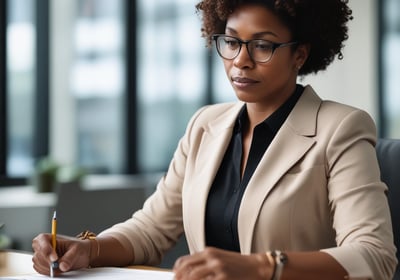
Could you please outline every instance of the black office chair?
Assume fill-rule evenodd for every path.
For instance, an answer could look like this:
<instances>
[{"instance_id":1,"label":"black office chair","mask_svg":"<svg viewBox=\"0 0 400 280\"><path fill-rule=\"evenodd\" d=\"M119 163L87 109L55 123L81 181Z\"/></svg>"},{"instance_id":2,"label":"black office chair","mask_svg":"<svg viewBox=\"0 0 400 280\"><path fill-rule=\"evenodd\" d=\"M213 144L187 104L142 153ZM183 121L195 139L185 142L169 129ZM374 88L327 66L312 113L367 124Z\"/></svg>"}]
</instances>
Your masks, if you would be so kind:
<instances>
[{"instance_id":1,"label":"black office chair","mask_svg":"<svg viewBox=\"0 0 400 280\"><path fill-rule=\"evenodd\" d=\"M388 194L388 200L391 212L393 228L394 240L395 244L398 249L397 254L397 258L400 263L400 203L399 205L400 197L400 139L379 139L376 148L378 160L381 171L381 180L386 183L389 189ZM400 267L398 264L394 280L400 280Z\"/></svg>"}]
</instances>

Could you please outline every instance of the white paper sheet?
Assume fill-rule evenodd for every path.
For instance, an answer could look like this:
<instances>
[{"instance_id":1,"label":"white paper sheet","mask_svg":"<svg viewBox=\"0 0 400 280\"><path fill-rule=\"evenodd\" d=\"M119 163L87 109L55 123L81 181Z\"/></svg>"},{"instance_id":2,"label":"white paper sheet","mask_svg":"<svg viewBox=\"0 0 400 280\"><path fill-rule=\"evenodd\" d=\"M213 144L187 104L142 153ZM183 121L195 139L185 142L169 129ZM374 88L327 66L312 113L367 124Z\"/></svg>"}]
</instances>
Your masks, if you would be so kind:
<instances>
[{"instance_id":1,"label":"white paper sheet","mask_svg":"<svg viewBox=\"0 0 400 280\"><path fill-rule=\"evenodd\" d=\"M103 267L101 268L96 268L86 269L64 273L57 277L52 278L55 279L64 279L73 280L77 279L100 280L104 279L121 280L174 280L174 273L167 271L143 270L139 269L119 268ZM31 275L0 277L0 280L36 280L51 279L50 277L38 274L31 274Z\"/></svg>"}]
</instances>

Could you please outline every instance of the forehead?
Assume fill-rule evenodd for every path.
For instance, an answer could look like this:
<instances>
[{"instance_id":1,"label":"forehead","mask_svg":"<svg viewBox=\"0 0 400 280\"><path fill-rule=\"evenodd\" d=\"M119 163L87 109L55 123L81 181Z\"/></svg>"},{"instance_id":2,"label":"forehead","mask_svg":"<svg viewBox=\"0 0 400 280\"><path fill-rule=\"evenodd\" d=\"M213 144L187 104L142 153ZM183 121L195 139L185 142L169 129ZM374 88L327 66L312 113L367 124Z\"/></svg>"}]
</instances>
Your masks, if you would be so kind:
<instances>
[{"instance_id":1,"label":"forehead","mask_svg":"<svg viewBox=\"0 0 400 280\"><path fill-rule=\"evenodd\" d=\"M285 24L281 21L279 17L272 12L271 10L264 6L259 4L244 4L235 9L233 13L227 18L226 32L238 33L234 35L248 36L252 37L255 34L268 34L274 37L281 39L290 39L290 31Z\"/></svg>"}]
</instances>

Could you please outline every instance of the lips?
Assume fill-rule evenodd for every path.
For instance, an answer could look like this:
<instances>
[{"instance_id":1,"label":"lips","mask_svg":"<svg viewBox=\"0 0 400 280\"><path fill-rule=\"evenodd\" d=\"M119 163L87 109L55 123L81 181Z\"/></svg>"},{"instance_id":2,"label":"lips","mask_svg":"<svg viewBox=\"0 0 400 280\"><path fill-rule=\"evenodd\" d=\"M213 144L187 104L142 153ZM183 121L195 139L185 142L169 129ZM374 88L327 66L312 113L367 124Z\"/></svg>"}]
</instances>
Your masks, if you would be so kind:
<instances>
[{"instance_id":1,"label":"lips","mask_svg":"<svg viewBox=\"0 0 400 280\"><path fill-rule=\"evenodd\" d=\"M255 83L258 81L249 78L241 77L233 77L232 80L233 82L242 83Z\"/></svg>"},{"instance_id":2,"label":"lips","mask_svg":"<svg viewBox=\"0 0 400 280\"><path fill-rule=\"evenodd\" d=\"M241 77L237 76L239 77L232 77L232 82L236 87L240 87L241 88L253 85L257 83L258 83L258 81L245 77Z\"/></svg>"}]
</instances>

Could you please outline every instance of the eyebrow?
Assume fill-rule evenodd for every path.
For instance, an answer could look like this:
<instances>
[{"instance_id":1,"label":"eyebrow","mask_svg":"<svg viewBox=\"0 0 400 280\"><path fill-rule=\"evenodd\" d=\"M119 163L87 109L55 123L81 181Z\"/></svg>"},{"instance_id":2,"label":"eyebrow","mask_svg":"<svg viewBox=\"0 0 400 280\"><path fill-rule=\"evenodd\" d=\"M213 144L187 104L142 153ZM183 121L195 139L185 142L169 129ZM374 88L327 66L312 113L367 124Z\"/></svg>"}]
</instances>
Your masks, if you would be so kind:
<instances>
[{"instance_id":1,"label":"eyebrow","mask_svg":"<svg viewBox=\"0 0 400 280\"><path fill-rule=\"evenodd\" d=\"M277 34L274 33L270 31L261 31L263 32L258 32L253 34L252 37L254 38L258 38L266 35L270 35L274 37L278 38ZM234 35L238 35L238 33L235 29L228 27L226 27L226 31L228 31L234 34Z\"/></svg>"}]
</instances>

